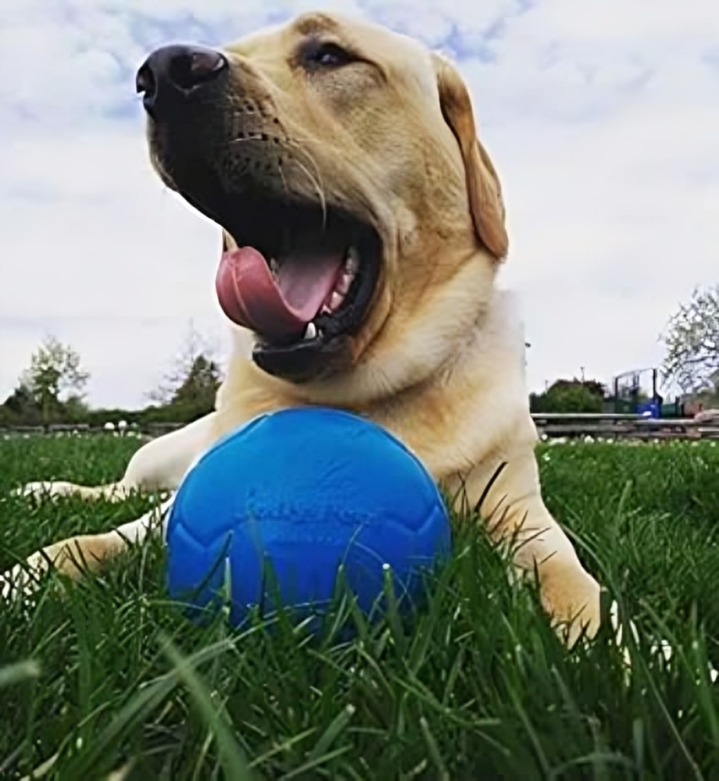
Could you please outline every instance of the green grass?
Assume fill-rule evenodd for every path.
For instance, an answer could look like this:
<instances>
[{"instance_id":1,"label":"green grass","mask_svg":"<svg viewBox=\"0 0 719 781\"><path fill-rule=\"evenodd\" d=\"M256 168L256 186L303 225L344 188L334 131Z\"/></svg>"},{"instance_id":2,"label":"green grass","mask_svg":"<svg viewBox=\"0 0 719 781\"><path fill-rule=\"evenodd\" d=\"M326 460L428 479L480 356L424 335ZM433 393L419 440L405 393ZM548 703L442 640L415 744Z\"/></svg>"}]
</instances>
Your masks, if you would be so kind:
<instances>
[{"instance_id":1,"label":"green grass","mask_svg":"<svg viewBox=\"0 0 719 781\"><path fill-rule=\"evenodd\" d=\"M639 628L637 643L625 629L626 647L619 647L608 628L594 641L567 653L548 626L531 587L510 587L505 563L483 535L465 529L457 535L455 558L434 580L428 606L409 623L394 616L368 627L345 600L337 606L335 626L316 638L284 616L270 628L259 621L245 632L230 631L221 616L205 628L191 624L163 592L163 549L155 542L116 561L105 574L72 585L52 576L34 601L0 604L0 779L19 778L46 762L44 777L80 781L99 779L411 779L671 779L719 779L719 695L707 676L707 660L719 667L719 449L706 444L641 445L591 444L542 446L539 453L547 504L571 531L583 559ZM86 504L71 498L44 505L9 494L12 488L32 478L73 479L94 484L118 477L138 441L101 436L0 440L0 569L44 543L80 531L104 530L137 516L151 505L141 496L123 505ZM677 649L669 662L651 648L657 638L669 639ZM355 639L348 639L336 629L346 619L356 624ZM632 657L631 675L622 663L625 651Z\"/></svg>"}]
</instances>

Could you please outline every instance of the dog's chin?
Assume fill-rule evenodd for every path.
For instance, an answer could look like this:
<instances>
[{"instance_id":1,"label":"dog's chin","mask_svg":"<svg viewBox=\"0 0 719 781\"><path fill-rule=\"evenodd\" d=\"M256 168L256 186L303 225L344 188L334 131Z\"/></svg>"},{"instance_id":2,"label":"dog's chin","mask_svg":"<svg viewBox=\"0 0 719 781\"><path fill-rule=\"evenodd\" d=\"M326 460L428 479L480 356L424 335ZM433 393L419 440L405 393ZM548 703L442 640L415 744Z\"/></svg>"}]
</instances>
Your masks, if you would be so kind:
<instances>
[{"instance_id":1,"label":"dog's chin","mask_svg":"<svg viewBox=\"0 0 719 781\"><path fill-rule=\"evenodd\" d=\"M325 336L311 340L303 340L287 345L274 345L257 341L252 352L252 359L258 367L268 374L292 383L301 384L328 379L350 368L353 364L352 339L348 334L341 334L331 337Z\"/></svg>"},{"instance_id":2,"label":"dog's chin","mask_svg":"<svg viewBox=\"0 0 719 781\"><path fill-rule=\"evenodd\" d=\"M281 275L282 257L300 254L303 259L303 274L312 269L313 256L320 257L330 245L342 260L341 274L351 280L338 305L321 307L301 333L270 335L250 326L256 337L251 359L263 372L289 382L301 384L327 379L350 368L354 359L353 340L367 321L378 289L384 249L378 231L368 222L337 207L263 192L259 189L249 192L227 194L219 189L205 189L200 193L180 189L180 194L190 203L222 227L238 248L252 247L266 259L269 267L279 259Z\"/></svg>"}]
</instances>

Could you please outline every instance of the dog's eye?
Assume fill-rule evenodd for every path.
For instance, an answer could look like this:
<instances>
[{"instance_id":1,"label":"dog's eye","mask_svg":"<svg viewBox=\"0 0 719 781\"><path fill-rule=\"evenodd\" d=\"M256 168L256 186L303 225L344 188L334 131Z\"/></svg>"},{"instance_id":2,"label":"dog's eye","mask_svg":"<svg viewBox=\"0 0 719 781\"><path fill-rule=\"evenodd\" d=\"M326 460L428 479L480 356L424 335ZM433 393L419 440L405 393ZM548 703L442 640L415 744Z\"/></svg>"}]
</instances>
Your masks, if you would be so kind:
<instances>
[{"instance_id":1,"label":"dog's eye","mask_svg":"<svg viewBox=\"0 0 719 781\"><path fill-rule=\"evenodd\" d=\"M314 66L320 66L326 68L337 68L348 64L354 60L353 56L349 52L338 45L333 43L319 43L314 45L306 51L306 58L308 63Z\"/></svg>"}]
</instances>

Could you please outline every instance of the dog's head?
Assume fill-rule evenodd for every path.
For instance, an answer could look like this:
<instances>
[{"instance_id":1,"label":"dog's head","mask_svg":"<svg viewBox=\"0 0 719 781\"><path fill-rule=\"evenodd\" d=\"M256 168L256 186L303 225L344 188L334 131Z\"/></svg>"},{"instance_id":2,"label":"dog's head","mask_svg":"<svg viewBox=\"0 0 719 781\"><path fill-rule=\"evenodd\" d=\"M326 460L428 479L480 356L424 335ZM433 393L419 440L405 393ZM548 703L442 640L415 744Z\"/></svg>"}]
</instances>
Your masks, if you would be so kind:
<instances>
[{"instance_id":1,"label":"dog's head","mask_svg":"<svg viewBox=\"0 0 719 781\"><path fill-rule=\"evenodd\" d=\"M217 275L218 298L228 317L256 333L253 361L266 372L297 384L318 384L366 364L383 351L385 366L372 369L390 381L389 353L398 353L402 333L414 332L415 342L429 316L432 330L424 347L432 352L432 341L465 328L488 296L495 265L508 251L502 200L497 174L477 137L468 90L451 64L414 41L371 24L324 13L311 13L281 27L254 34L219 50L193 46L168 46L155 51L138 71L137 82L148 116L151 159L163 181L223 228L223 255Z\"/></svg>"}]
</instances>

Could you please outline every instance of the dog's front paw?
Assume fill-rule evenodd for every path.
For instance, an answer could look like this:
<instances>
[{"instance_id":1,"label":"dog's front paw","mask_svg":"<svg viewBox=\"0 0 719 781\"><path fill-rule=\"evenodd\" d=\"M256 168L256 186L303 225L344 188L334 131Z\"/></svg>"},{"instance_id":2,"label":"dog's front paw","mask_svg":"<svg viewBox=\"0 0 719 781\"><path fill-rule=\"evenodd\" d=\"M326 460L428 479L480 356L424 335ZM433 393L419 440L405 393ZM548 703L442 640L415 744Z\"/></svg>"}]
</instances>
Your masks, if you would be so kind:
<instances>
[{"instance_id":1,"label":"dog's front paw","mask_svg":"<svg viewBox=\"0 0 719 781\"><path fill-rule=\"evenodd\" d=\"M32 497L36 499L43 499L61 496L66 496L73 493L76 489L75 485L69 482L61 481L39 481L28 483L12 491L13 495L18 496Z\"/></svg>"},{"instance_id":2,"label":"dog's front paw","mask_svg":"<svg viewBox=\"0 0 719 781\"><path fill-rule=\"evenodd\" d=\"M0 574L0 597L4 600L13 600L22 597L30 597L36 592L41 578L49 569L48 557L44 555L42 551L38 551L30 556L23 564L17 564L9 570Z\"/></svg>"},{"instance_id":3,"label":"dog's front paw","mask_svg":"<svg viewBox=\"0 0 719 781\"><path fill-rule=\"evenodd\" d=\"M558 633L570 648L575 644L580 637L593 638L599 629L601 622L601 588L595 579L584 570L578 562L567 564L550 560L543 565L540 571L540 594L542 603Z\"/></svg>"}]
</instances>

